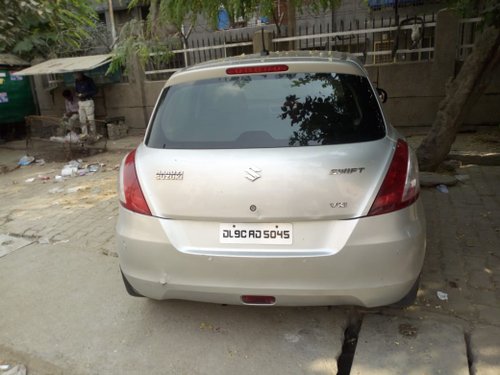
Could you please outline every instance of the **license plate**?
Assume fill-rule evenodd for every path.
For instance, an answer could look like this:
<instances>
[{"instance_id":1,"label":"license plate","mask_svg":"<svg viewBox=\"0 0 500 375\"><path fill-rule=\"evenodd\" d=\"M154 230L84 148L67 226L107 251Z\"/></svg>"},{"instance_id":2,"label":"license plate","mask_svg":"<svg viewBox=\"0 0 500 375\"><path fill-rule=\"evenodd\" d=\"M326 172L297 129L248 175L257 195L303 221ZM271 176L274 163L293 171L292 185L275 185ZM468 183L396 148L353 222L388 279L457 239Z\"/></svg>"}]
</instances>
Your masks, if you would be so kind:
<instances>
[{"instance_id":1,"label":"license plate","mask_svg":"<svg viewBox=\"0 0 500 375\"><path fill-rule=\"evenodd\" d=\"M293 226L289 223L223 223L225 224L220 224L219 237L221 243L236 244L264 244L285 245L289 245L293 243Z\"/></svg>"}]
</instances>

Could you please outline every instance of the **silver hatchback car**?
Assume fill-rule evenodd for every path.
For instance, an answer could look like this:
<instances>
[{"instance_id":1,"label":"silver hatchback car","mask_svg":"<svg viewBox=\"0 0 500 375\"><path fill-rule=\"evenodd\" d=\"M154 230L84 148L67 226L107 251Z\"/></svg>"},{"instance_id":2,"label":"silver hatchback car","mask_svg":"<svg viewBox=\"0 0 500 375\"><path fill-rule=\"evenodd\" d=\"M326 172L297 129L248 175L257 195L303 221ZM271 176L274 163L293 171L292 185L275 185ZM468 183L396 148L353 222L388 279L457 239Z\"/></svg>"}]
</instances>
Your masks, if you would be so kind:
<instances>
[{"instance_id":1,"label":"silver hatchback car","mask_svg":"<svg viewBox=\"0 0 500 375\"><path fill-rule=\"evenodd\" d=\"M414 153L385 118L378 97L362 65L347 54L323 53L272 53L267 56L251 55L205 63L178 72L169 79L158 99L143 143L125 157L120 170L119 185L121 203L117 228L119 259L125 285L129 294L157 299L180 299L230 304L261 305L357 305L369 307L412 301L415 297L425 252L425 219L419 193L418 169Z\"/></svg>"}]
</instances>

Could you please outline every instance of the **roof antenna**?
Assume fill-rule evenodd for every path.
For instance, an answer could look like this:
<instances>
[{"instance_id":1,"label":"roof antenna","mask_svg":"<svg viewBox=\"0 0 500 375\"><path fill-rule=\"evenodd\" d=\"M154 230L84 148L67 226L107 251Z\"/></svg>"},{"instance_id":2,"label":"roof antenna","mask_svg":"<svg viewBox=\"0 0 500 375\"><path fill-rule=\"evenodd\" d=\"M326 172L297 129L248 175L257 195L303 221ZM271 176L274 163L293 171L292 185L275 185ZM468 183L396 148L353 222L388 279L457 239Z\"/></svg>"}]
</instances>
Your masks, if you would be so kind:
<instances>
[{"instance_id":1,"label":"roof antenna","mask_svg":"<svg viewBox=\"0 0 500 375\"><path fill-rule=\"evenodd\" d=\"M268 56L270 51L266 50L265 45L264 31L264 27L262 27L261 32L262 44L262 48L263 48L260 54L262 56Z\"/></svg>"}]
</instances>

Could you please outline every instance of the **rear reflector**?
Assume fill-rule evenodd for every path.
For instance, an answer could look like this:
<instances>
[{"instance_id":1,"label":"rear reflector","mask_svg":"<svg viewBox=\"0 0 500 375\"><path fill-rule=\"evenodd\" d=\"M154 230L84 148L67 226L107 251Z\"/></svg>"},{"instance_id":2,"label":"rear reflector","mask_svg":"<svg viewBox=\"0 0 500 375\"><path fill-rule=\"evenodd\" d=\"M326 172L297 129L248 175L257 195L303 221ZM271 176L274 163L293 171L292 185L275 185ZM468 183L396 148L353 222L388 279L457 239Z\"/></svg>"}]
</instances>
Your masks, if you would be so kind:
<instances>
[{"instance_id":1,"label":"rear reflector","mask_svg":"<svg viewBox=\"0 0 500 375\"><path fill-rule=\"evenodd\" d=\"M123 184L122 188L124 193L125 201L121 201L121 203L125 208L138 213L151 216L151 212L145 199L137 177L135 162L135 156L136 150L133 150L127 155L121 172L123 177Z\"/></svg>"},{"instance_id":2,"label":"rear reflector","mask_svg":"<svg viewBox=\"0 0 500 375\"><path fill-rule=\"evenodd\" d=\"M273 305L276 301L275 297L271 296L264 296L246 295L242 295L241 298L242 302L246 304L263 305Z\"/></svg>"},{"instance_id":3,"label":"rear reflector","mask_svg":"<svg viewBox=\"0 0 500 375\"><path fill-rule=\"evenodd\" d=\"M386 175L373 204L367 216L378 215L388 213L407 207L417 200L419 193L418 170L416 161L411 156L408 144L404 141L399 139L390 165Z\"/></svg>"},{"instance_id":4,"label":"rear reflector","mask_svg":"<svg viewBox=\"0 0 500 375\"><path fill-rule=\"evenodd\" d=\"M235 67L226 69L226 74L231 75L251 74L262 73L270 73L288 71L289 67L283 64L279 64L277 65L251 66L239 67Z\"/></svg>"}]
</instances>

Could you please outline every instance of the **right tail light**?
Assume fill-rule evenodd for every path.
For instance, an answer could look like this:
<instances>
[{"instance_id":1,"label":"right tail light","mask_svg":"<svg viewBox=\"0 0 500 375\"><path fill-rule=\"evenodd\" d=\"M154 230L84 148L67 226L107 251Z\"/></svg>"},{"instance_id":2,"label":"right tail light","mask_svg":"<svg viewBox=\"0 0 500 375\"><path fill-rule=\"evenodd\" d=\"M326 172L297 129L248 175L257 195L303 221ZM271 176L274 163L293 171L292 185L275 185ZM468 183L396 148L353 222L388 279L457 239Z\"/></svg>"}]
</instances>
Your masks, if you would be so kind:
<instances>
[{"instance_id":1,"label":"right tail light","mask_svg":"<svg viewBox=\"0 0 500 375\"><path fill-rule=\"evenodd\" d=\"M408 144L400 138L397 143L393 158L383 182L367 216L373 216L392 212L407 207L416 201L418 197L420 189L418 177L418 165L413 153L410 152Z\"/></svg>"}]
</instances>

